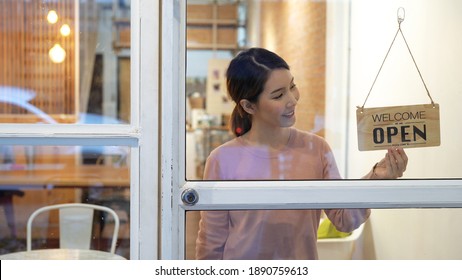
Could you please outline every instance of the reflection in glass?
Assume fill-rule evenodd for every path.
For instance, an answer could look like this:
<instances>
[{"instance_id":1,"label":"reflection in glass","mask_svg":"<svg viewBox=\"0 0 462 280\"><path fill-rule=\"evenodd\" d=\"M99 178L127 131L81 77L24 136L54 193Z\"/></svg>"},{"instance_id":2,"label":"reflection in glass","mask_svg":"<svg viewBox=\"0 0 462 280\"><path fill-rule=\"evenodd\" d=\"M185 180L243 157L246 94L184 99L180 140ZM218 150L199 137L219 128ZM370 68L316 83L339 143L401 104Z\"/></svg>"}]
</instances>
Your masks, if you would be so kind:
<instances>
[{"instance_id":1,"label":"reflection in glass","mask_svg":"<svg viewBox=\"0 0 462 280\"><path fill-rule=\"evenodd\" d=\"M408 259L433 260L462 259L462 255L459 244L459 240L462 233L462 225L459 218L462 213L460 209L372 209L368 220L354 231L346 233L339 232L329 224L326 216L322 213L317 234L317 248L319 259L324 260L404 260ZM187 211L186 216L185 259L195 259L196 241L199 229L200 211ZM289 230L284 222L276 225L281 230ZM288 210L270 210L276 212L283 212ZM248 210L245 212L256 212L261 210ZM242 230L250 232L252 228ZM306 210L291 210L295 211L308 211ZM255 248L259 250L264 250L264 248Z\"/></svg>"},{"instance_id":2,"label":"reflection in glass","mask_svg":"<svg viewBox=\"0 0 462 280\"><path fill-rule=\"evenodd\" d=\"M51 24L55 24L58 20L58 15L55 10L50 10L47 15L47 21Z\"/></svg>"},{"instance_id":3,"label":"reflection in glass","mask_svg":"<svg viewBox=\"0 0 462 280\"><path fill-rule=\"evenodd\" d=\"M55 63L60 63L64 61L66 57L66 53L64 49L57 43L50 49L49 54L51 60Z\"/></svg>"},{"instance_id":4,"label":"reflection in glass","mask_svg":"<svg viewBox=\"0 0 462 280\"><path fill-rule=\"evenodd\" d=\"M116 124L129 123L130 101L130 75L125 74L130 67L125 63L118 62L130 58L130 1L77 1L73 0L59 1L46 1L40 0L22 1L6 0L0 2L1 19L0 32L0 60L2 64L0 68L0 123L41 123Z\"/></svg>"},{"instance_id":5,"label":"reflection in glass","mask_svg":"<svg viewBox=\"0 0 462 280\"><path fill-rule=\"evenodd\" d=\"M0 204L1 208L0 223L0 254L25 250L25 230L28 217L33 211L42 206L64 203L82 202L106 206L116 211L121 222L118 244L116 253L129 259L130 186L130 148L122 146L0 146ZM57 216L41 216L42 220L35 223L41 229L33 233L34 248L54 248L58 246ZM106 250L111 240L107 237L114 222L103 213L98 213L93 217L96 224L96 230L93 234L92 249Z\"/></svg>"}]
</instances>

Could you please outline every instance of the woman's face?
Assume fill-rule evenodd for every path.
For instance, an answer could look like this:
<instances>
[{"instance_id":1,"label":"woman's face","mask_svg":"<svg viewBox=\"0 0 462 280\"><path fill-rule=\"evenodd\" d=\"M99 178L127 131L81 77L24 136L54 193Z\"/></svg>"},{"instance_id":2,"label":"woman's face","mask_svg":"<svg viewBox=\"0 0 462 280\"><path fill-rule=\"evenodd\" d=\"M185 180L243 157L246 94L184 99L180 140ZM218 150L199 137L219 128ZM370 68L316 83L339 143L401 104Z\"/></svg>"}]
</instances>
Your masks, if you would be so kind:
<instances>
[{"instance_id":1,"label":"woman's face","mask_svg":"<svg viewBox=\"0 0 462 280\"><path fill-rule=\"evenodd\" d=\"M289 70L285 69L274 69L271 73L264 87L263 91L260 95L255 105L255 109L252 115L252 127L254 124L274 127L291 127L295 122L295 108L300 96L298 89L294 83L294 79Z\"/></svg>"}]
</instances>

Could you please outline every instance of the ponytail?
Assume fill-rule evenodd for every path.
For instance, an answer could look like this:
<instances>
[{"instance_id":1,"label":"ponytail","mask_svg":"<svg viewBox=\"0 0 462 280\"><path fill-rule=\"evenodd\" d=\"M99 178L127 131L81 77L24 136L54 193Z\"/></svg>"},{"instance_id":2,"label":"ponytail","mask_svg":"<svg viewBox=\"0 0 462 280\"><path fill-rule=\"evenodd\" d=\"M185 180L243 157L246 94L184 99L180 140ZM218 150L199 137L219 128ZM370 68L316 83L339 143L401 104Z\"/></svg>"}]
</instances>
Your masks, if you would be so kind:
<instances>
[{"instance_id":1,"label":"ponytail","mask_svg":"<svg viewBox=\"0 0 462 280\"><path fill-rule=\"evenodd\" d=\"M251 119L250 115L245 112L240 106L236 104L235 108L234 108L230 118L231 128L232 133L237 137L238 137L244 134L250 130L251 126Z\"/></svg>"}]
</instances>

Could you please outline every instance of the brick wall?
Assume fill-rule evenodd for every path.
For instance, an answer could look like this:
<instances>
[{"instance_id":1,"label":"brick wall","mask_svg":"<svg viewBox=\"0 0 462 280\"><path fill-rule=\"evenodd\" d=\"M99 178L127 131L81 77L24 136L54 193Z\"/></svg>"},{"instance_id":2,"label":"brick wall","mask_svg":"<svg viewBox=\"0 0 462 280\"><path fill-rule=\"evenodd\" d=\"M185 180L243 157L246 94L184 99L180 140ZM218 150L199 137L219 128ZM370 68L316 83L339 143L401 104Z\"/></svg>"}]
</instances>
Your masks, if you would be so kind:
<instances>
[{"instance_id":1,"label":"brick wall","mask_svg":"<svg viewBox=\"0 0 462 280\"><path fill-rule=\"evenodd\" d=\"M260 2L261 8L261 46L276 52L286 60L290 66L301 95L296 114L297 119L296 128L311 131L315 128L315 121L317 117L323 120L325 111L325 61L326 5L325 1L319 0L266 0ZM324 129L315 131L318 135L324 136Z\"/></svg>"}]
</instances>

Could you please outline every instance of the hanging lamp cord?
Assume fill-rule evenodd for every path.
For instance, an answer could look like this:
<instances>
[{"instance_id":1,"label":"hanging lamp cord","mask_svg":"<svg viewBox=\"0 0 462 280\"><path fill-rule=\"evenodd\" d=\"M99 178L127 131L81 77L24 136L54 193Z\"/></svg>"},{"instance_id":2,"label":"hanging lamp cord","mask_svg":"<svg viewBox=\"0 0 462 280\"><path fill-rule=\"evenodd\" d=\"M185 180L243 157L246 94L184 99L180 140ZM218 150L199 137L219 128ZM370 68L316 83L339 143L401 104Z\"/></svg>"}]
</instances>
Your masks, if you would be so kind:
<instances>
[{"instance_id":1,"label":"hanging lamp cord","mask_svg":"<svg viewBox=\"0 0 462 280\"><path fill-rule=\"evenodd\" d=\"M432 106L435 107L435 104L432 98L425 82L419 69L412 53L405 37L403 33L401 28L401 24L404 20L405 16L405 11L403 7L399 8L397 12L398 24L398 29L389 48L383 61L376 76L363 104L361 107L357 107L363 109L370 95L373 88L382 69L384 64L397 37L399 33L401 34L403 38L412 59L420 77L423 83L426 90L427 94L431 101Z\"/></svg>"}]
</instances>

